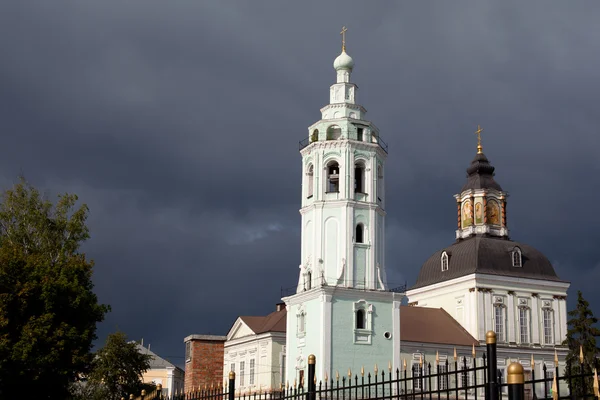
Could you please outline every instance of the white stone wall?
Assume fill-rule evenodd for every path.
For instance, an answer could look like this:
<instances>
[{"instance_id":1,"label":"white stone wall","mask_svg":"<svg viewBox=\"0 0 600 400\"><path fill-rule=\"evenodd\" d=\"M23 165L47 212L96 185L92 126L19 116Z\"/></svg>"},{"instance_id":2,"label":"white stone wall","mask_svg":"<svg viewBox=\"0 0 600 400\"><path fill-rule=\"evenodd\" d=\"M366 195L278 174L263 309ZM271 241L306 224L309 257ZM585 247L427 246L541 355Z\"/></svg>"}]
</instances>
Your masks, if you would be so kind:
<instances>
[{"instance_id":1,"label":"white stone wall","mask_svg":"<svg viewBox=\"0 0 600 400\"><path fill-rule=\"evenodd\" d=\"M224 356L224 374L223 378L224 382L228 380L228 375L231 368L231 364L235 364L236 382L236 388L238 388L244 393L250 393L257 392L259 389L263 391L276 390L280 389L281 381L281 357L285 350L285 333L273 332L256 335L250 335L234 339L225 343ZM254 382L250 383L250 368L251 360L254 360ZM240 365L243 360L245 365L244 370L244 376L242 381L241 374Z\"/></svg>"}]
</instances>

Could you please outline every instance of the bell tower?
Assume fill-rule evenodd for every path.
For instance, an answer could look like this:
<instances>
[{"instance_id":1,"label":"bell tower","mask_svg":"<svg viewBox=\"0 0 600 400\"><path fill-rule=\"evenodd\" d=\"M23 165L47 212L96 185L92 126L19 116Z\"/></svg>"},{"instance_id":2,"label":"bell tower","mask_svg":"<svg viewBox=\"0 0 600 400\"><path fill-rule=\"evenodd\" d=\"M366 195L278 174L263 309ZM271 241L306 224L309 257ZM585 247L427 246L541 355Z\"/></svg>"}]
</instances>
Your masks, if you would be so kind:
<instances>
[{"instance_id":1,"label":"bell tower","mask_svg":"<svg viewBox=\"0 0 600 400\"><path fill-rule=\"evenodd\" d=\"M317 374L321 376L361 366L354 362L399 366L400 327L399 310L402 294L390 290L386 279L384 251L385 229L385 163L387 156L387 145L381 140L378 128L365 118L366 109L356 102L357 86L350 80L355 61L346 53L345 39L346 29L342 28L342 52L333 62L337 80L330 87L328 104L321 108L321 119L309 127L307 137L300 142L300 153L302 158L301 239L301 261L295 294L284 298L287 308L287 378L291 383L302 375L309 353L317 356Z\"/></svg>"}]
</instances>

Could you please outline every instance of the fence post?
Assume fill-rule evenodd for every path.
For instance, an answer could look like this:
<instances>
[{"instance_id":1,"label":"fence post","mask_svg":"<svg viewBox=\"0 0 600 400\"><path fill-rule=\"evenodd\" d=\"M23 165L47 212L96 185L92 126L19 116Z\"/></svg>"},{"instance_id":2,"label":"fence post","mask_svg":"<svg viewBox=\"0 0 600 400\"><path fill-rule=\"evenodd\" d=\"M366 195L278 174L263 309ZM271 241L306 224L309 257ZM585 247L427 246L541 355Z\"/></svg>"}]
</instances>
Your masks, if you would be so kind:
<instances>
[{"instance_id":1,"label":"fence post","mask_svg":"<svg viewBox=\"0 0 600 400\"><path fill-rule=\"evenodd\" d=\"M158 400L162 399L162 384L158 383L156 387L156 397Z\"/></svg>"},{"instance_id":2,"label":"fence post","mask_svg":"<svg viewBox=\"0 0 600 400\"><path fill-rule=\"evenodd\" d=\"M488 331L486 334L486 343L487 361L488 363L487 368L488 380L487 378L486 397L487 400L498 400L498 385L497 364L496 341L496 335L494 331Z\"/></svg>"},{"instance_id":3,"label":"fence post","mask_svg":"<svg viewBox=\"0 0 600 400\"><path fill-rule=\"evenodd\" d=\"M316 398L315 367L316 359L314 354L310 354L308 358L308 380L307 385L308 391L307 396L307 400L315 400Z\"/></svg>"},{"instance_id":4,"label":"fence post","mask_svg":"<svg viewBox=\"0 0 600 400\"><path fill-rule=\"evenodd\" d=\"M228 400L235 400L235 373L234 371L230 371L229 374L229 379L228 396Z\"/></svg>"},{"instance_id":5,"label":"fence post","mask_svg":"<svg viewBox=\"0 0 600 400\"><path fill-rule=\"evenodd\" d=\"M521 364L517 362L513 362L508 366L507 373L508 394L509 400L524 400L524 370Z\"/></svg>"}]
</instances>

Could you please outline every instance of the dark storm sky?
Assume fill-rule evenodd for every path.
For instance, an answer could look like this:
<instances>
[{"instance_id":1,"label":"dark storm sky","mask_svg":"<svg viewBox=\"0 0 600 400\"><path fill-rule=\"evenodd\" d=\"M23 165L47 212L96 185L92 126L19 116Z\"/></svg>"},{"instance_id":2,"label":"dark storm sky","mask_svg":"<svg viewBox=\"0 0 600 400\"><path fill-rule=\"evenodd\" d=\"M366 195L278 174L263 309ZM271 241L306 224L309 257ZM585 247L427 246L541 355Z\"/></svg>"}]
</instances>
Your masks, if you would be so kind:
<instances>
[{"instance_id":1,"label":"dark storm sky","mask_svg":"<svg viewBox=\"0 0 600 400\"><path fill-rule=\"evenodd\" d=\"M133 339L143 338L156 352L180 364L183 360L183 337L193 333L225 334L238 315L270 313L280 296L280 288L295 285L299 262L300 157L297 146L328 100L328 89L335 77L331 64L340 51L340 28L348 26L347 48L356 63L352 78L359 86L358 98L390 147L387 168L387 266L390 283L414 283L421 264L438 249L453 242L456 217L454 195L465 181L465 169L476 152L475 128L481 123L485 153L496 168L496 180L510 193L508 221L512 238L536 246L552 261L561 277L572 282L571 299L579 288L600 314L600 295L596 290L600 276L600 216L598 212L600 131L600 6L597 1L564 2L476 1L468 2L172 1L5 1L0 4L0 186L7 189L21 172L35 185L49 193L74 192L90 207L91 240L83 248L95 262L95 291L113 310L99 327L100 338L119 327Z\"/></svg>"}]
</instances>

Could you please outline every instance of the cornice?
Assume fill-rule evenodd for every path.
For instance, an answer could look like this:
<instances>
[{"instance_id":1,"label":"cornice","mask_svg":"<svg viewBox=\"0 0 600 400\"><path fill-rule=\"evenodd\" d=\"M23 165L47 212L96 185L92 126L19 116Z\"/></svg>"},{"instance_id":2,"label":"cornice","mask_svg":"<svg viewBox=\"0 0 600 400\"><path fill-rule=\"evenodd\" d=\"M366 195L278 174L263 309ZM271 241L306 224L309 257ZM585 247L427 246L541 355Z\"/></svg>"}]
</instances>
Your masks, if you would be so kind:
<instances>
[{"instance_id":1,"label":"cornice","mask_svg":"<svg viewBox=\"0 0 600 400\"><path fill-rule=\"evenodd\" d=\"M376 143L363 142L347 139L339 139L335 140L314 141L300 151L301 157L306 157L310 155L315 151L324 151L332 149L346 150L348 149L366 151L373 155L380 156L384 161L387 157L387 155L383 149Z\"/></svg>"}]
</instances>

